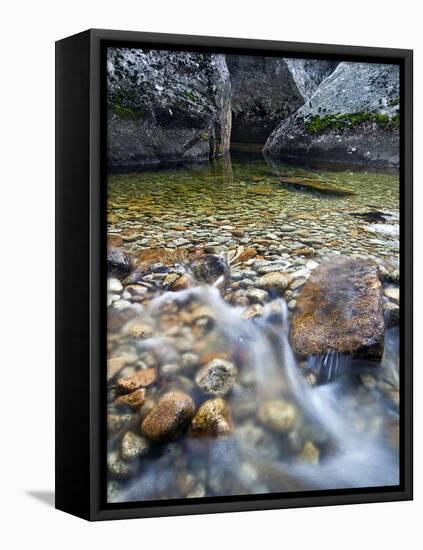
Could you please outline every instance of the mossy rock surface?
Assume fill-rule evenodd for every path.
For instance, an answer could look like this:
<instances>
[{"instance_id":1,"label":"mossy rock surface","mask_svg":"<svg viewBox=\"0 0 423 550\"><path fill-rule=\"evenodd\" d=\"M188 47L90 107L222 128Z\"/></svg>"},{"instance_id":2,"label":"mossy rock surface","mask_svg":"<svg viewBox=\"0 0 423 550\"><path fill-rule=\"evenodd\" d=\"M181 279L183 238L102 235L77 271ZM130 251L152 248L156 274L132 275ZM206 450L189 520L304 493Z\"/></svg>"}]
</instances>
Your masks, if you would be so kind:
<instances>
[{"instance_id":1,"label":"mossy rock surface","mask_svg":"<svg viewBox=\"0 0 423 550\"><path fill-rule=\"evenodd\" d=\"M399 166L399 132L400 120L399 71L397 65L344 62L339 64L329 77L323 80L305 104L288 119L280 123L270 135L263 150L265 154L271 157L294 157L353 163L367 163L384 166Z\"/></svg>"},{"instance_id":2,"label":"mossy rock surface","mask_svg":"<svg viewBox=\"0 0 423 550\"><path fill-rule=\"evenodd\" d=\"M393 129L399 127L399 113L390 116L386 114L366 112L359 112L355 113L342 113L334 115L330 114L321 116L317 115L310 118L305 123L307 131L311 134L320 134L329 131L341 132L344 130L355 128L365 123L372 124L376 124L380 129L391 128Z\"/></svg>"},{"instance_id":3,"label":"mossy rock surface","mask_svg":"<svg viewBox=\"0 0 423 550\"><path fill-rule=\"evenodd\" d=\"M153 164L193 161L204 161L223 154L229 150L231 122L229 72L222 54L196 53L128 48L109 48L107 62L108 148L108 161L111 166L139 166Z\"/></svg>"}]
</instances>

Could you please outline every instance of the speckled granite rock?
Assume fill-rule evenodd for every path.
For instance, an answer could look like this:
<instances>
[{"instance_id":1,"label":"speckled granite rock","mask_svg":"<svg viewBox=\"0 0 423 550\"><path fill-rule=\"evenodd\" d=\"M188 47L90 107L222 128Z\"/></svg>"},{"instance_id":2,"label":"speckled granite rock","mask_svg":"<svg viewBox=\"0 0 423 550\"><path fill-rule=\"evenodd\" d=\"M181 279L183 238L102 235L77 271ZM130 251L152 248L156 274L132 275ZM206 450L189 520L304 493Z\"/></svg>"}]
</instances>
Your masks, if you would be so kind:
<instances>
[{"instance_id":1,"label":"speckled granite rock","mask_svg":"<svg viewBox=\"0 0 423 550\"><path fill-rule=\"evenodd\" d=\"M391 65L345 62L338 65L332 74L324 80L304 105L288 119L282 121L269 137L263 150L266 155L275 156L310 158L347 162L366 162L382 165L397 166L399 162L399 71L397 66Z\"/></svg>"},{"instance_id":2,"label":"speckled granite rock","mask_svg":"<svg viewBox=\"0 0 423 550\"><path fill-rule=\"evenodd\" d=\"M302 59L286 58L285 60L297 87L304 99L308 99L316 90L321 82L326 78L334 71L338 64L336 61L331 61L307 59Z\"/></svg>"},{"instance_id":3,"label":"speckled granite rock","mask_svg":"<svg viewBox=\"0 0 423 550\"><path fill-rule=\"evenodd\" d=\"M138 165L180 161L202 161L222 154L229 149L231 121L230 100L230 81L224 55L118 48L108 49L108 157L110 165Z\"/></svg>"}]
</instances>

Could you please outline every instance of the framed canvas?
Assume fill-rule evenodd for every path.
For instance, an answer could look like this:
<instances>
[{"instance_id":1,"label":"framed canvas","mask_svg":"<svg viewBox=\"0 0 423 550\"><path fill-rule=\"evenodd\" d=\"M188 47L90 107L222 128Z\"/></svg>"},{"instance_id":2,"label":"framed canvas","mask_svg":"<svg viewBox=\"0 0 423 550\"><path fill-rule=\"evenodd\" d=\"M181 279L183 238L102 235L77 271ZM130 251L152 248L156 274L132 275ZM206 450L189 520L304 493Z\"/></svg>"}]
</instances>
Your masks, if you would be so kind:
<instances>
[{"instance_id":1,"label":"framed canvas","mask_svg":"<svg viewBox=\"0 0 423 550\"><path fill-rule=\"evenodd\" d=\"M90 30L56 42L56 507L86 519L95 520L405 500L412 499L412 51L406 50L96 30Z\"/></svg>"}]
</instances>

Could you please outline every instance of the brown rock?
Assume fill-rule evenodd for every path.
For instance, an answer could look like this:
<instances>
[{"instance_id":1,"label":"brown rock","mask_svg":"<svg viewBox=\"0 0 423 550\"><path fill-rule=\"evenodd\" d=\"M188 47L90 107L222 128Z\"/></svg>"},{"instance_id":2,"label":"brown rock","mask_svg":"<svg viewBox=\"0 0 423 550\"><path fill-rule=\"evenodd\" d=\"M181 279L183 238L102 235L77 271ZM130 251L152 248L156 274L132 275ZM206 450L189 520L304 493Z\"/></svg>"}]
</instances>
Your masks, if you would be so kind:
<instances>
[{"instance_id":1,"label":"brown rock","mask_svg":"<svg viewBox=\"0 0 423 550\"><path fill-rule=\"evenodd\" d=\"M258 304L254 304L249 307L243 312L242 317L245 320L249 320L263 315L264 311L264 309L262 305Z\"/></svg>"},{"instance_id":2,"label":"brown rock","mask_svg":"<svg viewBox=\"0 0 423 550\"><path fill-rule=\"evenodd\" d=\"M170 291L175 291L175 292L179 291L184 290L193 286L193 282L191 277L187 275L183 275L179 277L169 286Z\"/></svg>"},{"instance_id":3,"label":"brown rock","mask_svg":"<svg viewBox=\"0 0 423 550\"><path fill-rule=\"evenodd\" d=\"M339 196L345 196L354 195L355 193L347 189L338 186L331 183L327 183L316 179L306 178L299 178L295 176L285 176L281 181L282 184L288 187L292 187L296 189L315 192L325 194Z\"/></svg>"},{"instance_id":4,"label":"brown rock","mask_svg":"<svg viewBox=\"0 0 423 550\"><path fill-rule=\"evenodd\" d=\"M148 292L148 290L145 286L136 284L132 284L134 285L130 285L126 286L123 294L123 298L126 299L130 299L133 301L141 301L145 296Z\"/></svg>"},{"instance_id":5,"label":"brown rock","mask_svg":"<svg viewBox=\"0 0 423 550\"><path fill-rule=\"evenodd\" d=\"M128 334L133 337L142 339L146 339L151 337L153 333L153 328L149 325L145 323L136 323L132 325L131 325L128 331Z\"/></svg>"},{"instance_id":6,"label":"brown rock","mask_svg":"<svg viewBox=\"0 0 423 550\"><path fill-rule=\"evenodd\" d=\"M149 249L145 249L139 252L137 260L137 271L147 270L150 266L157 263L161 263L165 265L171 265L175 263L181 263L186 260L188 253L185 249L180 249L150 248Z\"/></svg>"},{"instance_id":7,"label":"brown rock","mask_svg":"<svg viewBox=\"0 0 423 550\"><path fill-rule=\"evenodd\" d=\"M117 384L118 388L123 392L127 393L132 392L140 388L149 386L155 382L157 377L156 368L146 368L138 371L132 376L126 378L122 378L118 379Z\"/></svg>"},{"instance_id":8,"label":"brown rock","mask_svg":"<svg viewBox=\"0 0 423 550\"><path fill-rule=\"evenodd\" d=\"M127 363L127 358L124 356L117 356L119 357L114 357L107 360L107 379L108 381L112 379Z\"/></svg>"},{"instance_id":9,"label":"brown rock","mask_svg":"<svg viewBox=\"0 0 423 550\"><path fill-rule=\"evenodd\" d=\"M183 392L175 391L164 394L143 421L141 425L141 432L152 441L171 441L177 439L185 430L189 424L195 412L195 406L191 397Z\"/></svg>"},{"instance_id":10,"label":"brown rock","mask_svg":"<svg viewBox=\"0 0 423 550\"><path fill-rule=\"evenodd\" d=\"M162 282L162 284L164 287L168 287L177 280L180 276L178 273L168 273L165 277Z\"/></svg>"},{"instance_id":11,"label":"brown rock","mask_svg":"<svg viewBox=\"0 0 423 550\"><path fill-rule=\"evenodd\" d=\"M321 355L329 351L334 351L361 356L380 361L383 355L384 343L384 327L382 294L377 265L371 261L346 258L337 258L322 264L314 271L302 289L297 302L297 308L293 318L290 334L291 345L298 356Z\"/></svg>"},{"instance_id":12,"label":"brown rock","mask_svg":"<svg viewBox=\"0 0 423 550\"><path fill-rule=\"evenodd\" d=\"M120 406L128 406L134 409L137 409L143 405L145 398L146 389L141 388L135 391L128 394L120 396L115 400L115 405Z\"/></svg>"},{"instance_id":13,"label":"brown rock","mask_svg":"<svg viewBox=\"0 0 423 550\"><path fill-rule=\"evenodd\" d=\"M298 456L298 460L301 462L317 465L319 462L320 451L319 450L312 441L306 441L301 452Z\"/></svg>"},{"instance_id":14,"label":"brown rock","mask_svg":"<svg viewBox=\"0 0 423 550\"><path fill-rule=\"evenodd\" d=\"M192 434L196 436L214 436L229 434L233 429L229 406L222 398L216 398L205 401L200 407L192 420L191 426Z\"/></svg>"},{"instance_id":15,"label":"brown rock","mask_svg":"<svg viewBox=\"0 0 423 550\"><path fill-rule=\"evenodd\" d=\"M124 244L124 240L121 235L113 234L108 234L107 237L107 246L110 247L122 247Z\"/></svg>"},{"instance_id":16,"label":"brown rock","mask_svg":"<svg viewBox=\"0 0 423 550\"><path fill-rule=\"evenodd\" d=\"M294 256L299 256L310 257L315 255L315 249L310 247L302 247L304 248L299 248L292 251L291 254Z\"/></svg>"},{"instance_id":17,"label":"brown rock","mask_svg":"<svg viewBox=\"0 0 423 550\"><path fill-rule=\"evenodd\" d=\"M288 287L289 281L285 274L280 272L270 272L259 278L258 284L259 286L266 290L282 292Z\"/></svg>"},{"instance_id":18,"label":"brown rock","mask_svg":"<svg viewBox=\"0 0 423 550\"><path fill-rule=\"evenodd\" d=\"M257 256L257 251L253 248L246 248L238 257L236 260L237 264L248 260L253 258Z\"/></svg>"}]
</instances>

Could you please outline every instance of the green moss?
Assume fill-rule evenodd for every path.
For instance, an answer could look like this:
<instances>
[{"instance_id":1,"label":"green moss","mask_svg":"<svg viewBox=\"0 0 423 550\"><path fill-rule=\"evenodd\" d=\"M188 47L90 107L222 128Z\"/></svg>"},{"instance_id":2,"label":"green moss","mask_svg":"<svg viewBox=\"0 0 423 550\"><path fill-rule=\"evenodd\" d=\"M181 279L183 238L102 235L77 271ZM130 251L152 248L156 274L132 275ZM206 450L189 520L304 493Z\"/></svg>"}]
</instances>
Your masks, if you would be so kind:
<instances>
[{"instance_id":1,"label":"green moss","mask_svg":"<svg viewBox=\"0 0 423 550\"><path fill-rule=\"evenodd\" d=\"M134 110L128 107L126 107L118 103L114 103L112 108L115 115L116 115L120 118L126 120L130 120L136 118L136 116Z\"/></svg>"},{"instance_id":2,"label":"green moss","mask_svg":"<svg viewBox=\"0 0 423 550\"><path fill-rule=\"evenodd\" d=\"M184 93L185 97L186 97L192 101L195 102L199 99L197 97L192 91L186 90L188 91L184 91Z\"/></svg>"},{"instance_id":3,"label":"green moss","mask_svg":"<svg viewBox=\"0 0 423 550\"><path fill-rule=\"evenodd\" d=\"M400 121L400 115L398 111L392 118L391 120L391 124L393 128L395 128L399 127Z\"/></svg>"},{"instance_id":4,"label":"green moss","mask_svg":"<svg viewBox=\"0 0 423 550\"><path fill-rule=\"evenodd\" d=\"M122 92L117 92L110 98L109 103L114 114L120 118L124 120L136 120L142 118L145 109L141 106L137 107L129 107L125 101Z\"/></svg>"},{"instance_id":5,"label":"green moss","mask_svg":"<svg viewBox=\"0 0 423 550\"><path fill-rule=\"evenodd\" d=\"M391 99L388 103L389 106L395 106L399 105L400 100L398 96L397 98Z\"/></svg>"},{"instance_id":6,"label":"green moss","mask_svg":"<svg viewBox=\"0 0 423 550\"><path fill-rule=\"evenodd\" d=\"M376 123L380 128L397 127L399 120L399 114L394 115L394 117L387 116L389 115L370 112L359 112L355 113L343 113L335 115L330 114L321 116L318 115L310 118L306 122L306 130L311 134L320 134L327 131L340 131L347 128L353 128L358 126L363 123L368 122Z\"/></svg>"}]
</instances>

